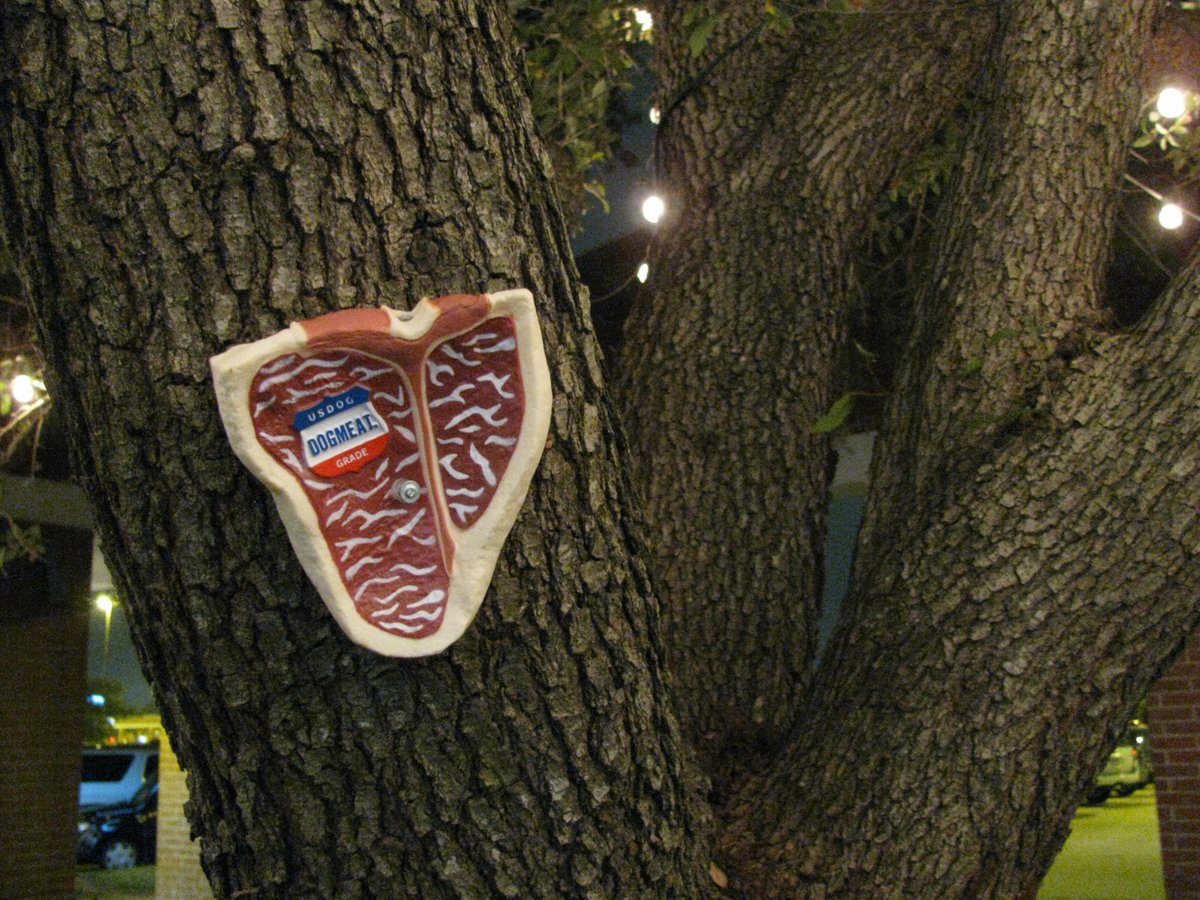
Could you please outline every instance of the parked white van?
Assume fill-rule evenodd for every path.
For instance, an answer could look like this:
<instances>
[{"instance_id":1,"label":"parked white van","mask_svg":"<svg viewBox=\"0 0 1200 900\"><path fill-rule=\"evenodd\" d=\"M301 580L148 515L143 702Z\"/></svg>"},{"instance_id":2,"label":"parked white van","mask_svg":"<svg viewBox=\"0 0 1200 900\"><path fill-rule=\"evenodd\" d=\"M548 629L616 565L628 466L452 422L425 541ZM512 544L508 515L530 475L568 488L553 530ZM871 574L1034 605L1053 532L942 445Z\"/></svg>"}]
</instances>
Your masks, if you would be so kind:
<instances>
[{"instance_id":1,"label":"parked white van","mask_svg":"<svg viewBox=\"0 0 1200 900\"><path fill-rule=\"evenodd\" d=\"M158 777L159 751L154 748L134 746L84 750L79 796L79 802L82 809L89 810L97 807L130 803L135 793L145 784L156 782Z\"/></svg>"}]
</instances>

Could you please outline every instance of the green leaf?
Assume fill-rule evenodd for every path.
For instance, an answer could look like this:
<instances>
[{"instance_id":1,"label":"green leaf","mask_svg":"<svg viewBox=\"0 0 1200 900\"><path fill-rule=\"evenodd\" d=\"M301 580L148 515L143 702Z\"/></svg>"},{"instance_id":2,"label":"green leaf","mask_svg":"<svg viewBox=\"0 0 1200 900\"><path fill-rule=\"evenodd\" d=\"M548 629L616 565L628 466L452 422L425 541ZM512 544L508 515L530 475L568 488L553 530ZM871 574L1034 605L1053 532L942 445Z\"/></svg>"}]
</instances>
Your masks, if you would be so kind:
<instances>
[{"instance_id":1,"label":"green leaf","mask_svg":"<svg viewBox=\"0 0 1200 900\"><path fill-rule=\"evenodd\" d=\"M983 360L977 357L966 360L960 368L960 374L966 376L972 375L981 371L983 366Z\"/></svg>"},{"instance_id":2,"label":"green leaf","mask_svg":"<svg viewBox=\"0 0 1200 900\"><path fill-rule=\"evenodd\" d=\"M698 23L688 36L688 45L693 58L701 55L705 49L717 23L717 17L711 16Z\"/></svg>"},{"instance_id":3,"label":"green leaf","mask_svg":"<svg viewBox=\"0 0 1200 900\"><path fill-rule=\"evenodd\" d=\"M869 362L874 362L878 360L879 354L868 349L857 340L852 340L853 347L857 352Z\"/></svg>"},{"instance_id":4,"label":"green leaf","mask_svg":"<svg viewBox=\"0 0 1200 900\"><path fill-rule=\"evenodd\" d=\"M602 210L607 214L610 210L610 205L607 199L606 194L605 186L602 182L594 181L585 181L583 184L583 189L585 193L593 197L600 203Z\"/></svg>"},{"instance_id":5,"label":"green leaf","mask_svg":"<svg viewBox=\"0 0 1200 900\"><path fill-rule=\"evenodd\" d=\"M822 434L833 432L846 421L853 409L854 403L854 393L848 392L837 399L826 413L815 422L810 429L813 433Z\"/></svg>"},{"instance_id":6,"label":"green leaf","mask_svg":"<svg viewBox=\"0 0 1200 900\"><path fill-rule=\"evenodd\" d=\"M35 562L44 555L45 547L40 526L34 525L22 529L11 517L5 516L0 522L0 573L8 562L14 560L26 560Z\"/></svg>"}]
</instances>

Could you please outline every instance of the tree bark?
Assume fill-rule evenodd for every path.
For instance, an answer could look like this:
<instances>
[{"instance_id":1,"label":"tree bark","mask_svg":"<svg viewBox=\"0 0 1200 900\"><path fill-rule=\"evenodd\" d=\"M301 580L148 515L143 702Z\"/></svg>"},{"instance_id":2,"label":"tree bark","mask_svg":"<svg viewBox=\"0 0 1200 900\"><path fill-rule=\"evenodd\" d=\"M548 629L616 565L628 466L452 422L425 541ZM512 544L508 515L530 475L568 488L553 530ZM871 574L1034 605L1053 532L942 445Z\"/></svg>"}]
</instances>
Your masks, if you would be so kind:
<instances>
[{"instance_id":1,"label":"tree bark","mask_svg":"<svg viewBox=\"0 0 1200 900\"><path fill-rule=\"evenodd\" d=\"M664 693L656 605L638 555L611 411L602 393L597 356L542 152L536 145L502 4L492 3L130 2L7 3L0 15L3 51L0 184L7 227L52 371L51 390L70 416L76 469L91 496L103 541L173 745L189 774L190 811L206 872L219 896L694 896L709 882L704 819L681 775L679 739ZM538 298L556 395L550 445L475 625L449 652L420 662L385 659L350 645L296 565L268 495L231 456L218 419L206 363L210 354L336 307L413 304L421 296L519 285Z\"/></svg>"},{"instance_id":2,"label":"tree bark","mask_svg":"<svg viewBox=\"0 0 1200 900\"><path fill-rule=\"evenodd\" d=\"M863 533L860 572L871 572L873 553L895 545L889 535L914 532L953 492L1063 389L1064 368L1110 325L1101 288L1130 134L1140 103L1139 76L1152 23L1150 11L1092 10L1067 3L1035 5L1007 17L995 46L989 75L978 100L985 113L976 118L934 251L934 263L917 297L914 330L897 382L871 478L875 486Z\"/></svg>"},{"instance_id":3,"label":"tree bark","mask_svg":"<svg viewBox=\"0 0 1200 900\"><path fill-rule=\"evenodd\" d=\"M1200 516L1192 499L1200 487L1198 354L1200 263L1134 334L1111 336L1072 366L1072 388L1051 405L1041 426L1007 448L942 509L941 516L882 570L816 677L805 728L762 778L745 785L721 844L731 867L757 896L1032 896L1067 834L1071 816L1136 705L1200 622L1194 587L1200 577Z\"/></svg>"},{"instance_id":4,"label":"tree bark","mask_svg":"<svg viewBox=\"0 0 1200 900\"><path fill-rule=\"evenodd\" d=\"M759 3L730 8L700 57L693 54L681 19L689 4L666 4L656 14L661 122L657 153L660 186L670 210L654 248L650 299L630 314L622 357L621 406L630 437L635 478L645 503L650 566L664 602L664 625L681 721L711 772L739 766L751 755L768 754L791 729L808 684L819 616L825 520L832 455L826 438L811 427L829 407L831 385L855 295L854 264L881 189L960 99L979 61L995 19L979 9L933 17L917 4L901 4L882 20L874 16L800 18L795 34L765 32Z\"/></svg>"},{"instance_id":5,"label":"tree bark","mask_svg":"<svg viewBox=\"0 0 1200 900\"><path fill-rule=\"evenodd\" d=\"M1134 334L1104 334L1097 291L1129 127L1139 104L1135 78L1157 5L1014 4L1006 10L982 93L984 115L969 145L919 311L918 323L873 468L869 510L844 623L814 683L802 728L765 774L746 783L720 843L742 880L761 896L1031 896L1064 840L1072 813L1138 701L1200 620L1194 587L1200 572L1200 518L1190 499L1200 483L1197 467L1196 338L1200 267L1194 266ZM1055 140L1030 124L1053 122ZM982 366L963 365L977 353Z\"/></svg>"},{"instance_id":6,"label":"tree bark","mask_svg":"<svg viewBox=\"0 0 1200 900\"><path fill-rule=\"evenodd\" d=\"M757 765L723 788L718 857L744 896L1019 896L1033 893L1124 716L1200 618L1194 592L1200 561L1200 262L1131 334L1110 333L1100 315L1099 274L1141 60L1157 4L1048 0L994 6L900 2L842 18L800 18L797 32L781 36L723 16L703 54L691 54L680 5L658 9L664 104L660 173L676 211L655 254L656 297L633 322L623 393L651 545L642 548L633 493L561 225L518 79L501 5L494 0L392 3L18 0L0 8L0 191L4 220L51 366L53 394L71 417L74 451L169 731L188 773L206 870L221 896L699 896L710 891L708 809L694 796L669 695L668 656L690 745L721 775L746 742ZM267 494L228 452L207 377L211 353L331 309L521 284L538 296L556 392L550 445L476 624L448 653L422 661L383 659L347 643L295 563ZM869 208L898 166L972 88L977 122L951 195L877 463L851 599L825 663L810 673L829 449L808 427L825 410ZM662 624L642 553L667 598Z\"/></svg>"}]
</instances>

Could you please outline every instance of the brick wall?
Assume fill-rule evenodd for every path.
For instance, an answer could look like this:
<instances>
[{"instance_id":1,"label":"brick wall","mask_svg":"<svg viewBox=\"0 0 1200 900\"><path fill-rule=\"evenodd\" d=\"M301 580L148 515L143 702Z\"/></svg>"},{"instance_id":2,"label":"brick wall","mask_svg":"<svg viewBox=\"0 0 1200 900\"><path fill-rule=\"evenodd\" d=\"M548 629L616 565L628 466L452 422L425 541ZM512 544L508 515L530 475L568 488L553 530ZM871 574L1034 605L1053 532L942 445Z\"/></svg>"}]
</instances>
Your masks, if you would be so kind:
<instances>
[{"instance_id":1,"label":"brick wall","mask_svg":"<svg viewBox=\"0 0 1200 900\"><path fill-rule=\"evenodd\" d=\"M4 673L0 696L0 896L4 900L57 900L74 896L79 776L81 771L87 644L86 563L90 563L90 538L86 532L70 535L46 534L47 550L61 537L85 548L84 559L74 558L60 547L55 562L45 561L16 572L10 560L6 577L0 580L0 665Z\"/></svg>"},{"instance_id":2,"label":"brick wall","mask_svg":"<svg viewBox=\"0 0 1200 900\"><path fill-rule=\"evenodd\" d=\"M1168 900L1200 900L1200 632L1196 632L1172 668L1155 686L1149 698L1149 715L1165 882Z\"/></svg>"},{"instance_id":3,"label":"brick wall","mask_svg":"<svg viewBox=\"0 0 1200 900\"><path fill-rule=\"evenodd\" d=\"M157 828L156 900L209 900L213 894L200 866L198 843L191 841L190 827L184 815L183 808L188 796L185 775L166 739L161 742L159 808Z\"/></svg>"}]
</instances>

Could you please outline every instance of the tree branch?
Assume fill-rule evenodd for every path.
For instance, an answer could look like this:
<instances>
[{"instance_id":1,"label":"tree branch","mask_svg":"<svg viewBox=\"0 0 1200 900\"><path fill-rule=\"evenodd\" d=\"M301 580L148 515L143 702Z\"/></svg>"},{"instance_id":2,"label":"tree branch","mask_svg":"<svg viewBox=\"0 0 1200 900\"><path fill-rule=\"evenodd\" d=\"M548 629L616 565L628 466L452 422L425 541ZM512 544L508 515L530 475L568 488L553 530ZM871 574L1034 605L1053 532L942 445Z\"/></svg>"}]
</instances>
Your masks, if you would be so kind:
<instances>
[{"instance_id":1,"label":"tree branch","mask_svg":"<svg viewBox=\"0 0 1200 900\"><path fill-rule=\"evenodd\" d=\"M809 429L828 406L831 376L854 293L851 261L867 231L872 204L892 174L927 138L960 98L975 69L992 23L991 14L977 11L950 16L902 17L885 34L867 19L803 20L789 36L765 32L760 40L736 45L749 20L731 13L713 33L706 53L722 54L731 43L737 47L682 103L659 137L661 184L671 209L652 263L654 296L633 311L626 333L621 391L634 472L647 506L651 566L664 599L665 633L685 727L711 764L722 757L743 764L790 728L807 682L815 640L830 454L826 440ZM677 10L666 17L658 41L666 97L705 62L692 57ZM746 16L762 15L756 4L745 5Z\"/></svg>"},{"instance_id":2,"label":"tree branch","mask_svg":"<svg viewBox=\"0 0 1200 900\"><path fill-rule=\"evenodd\" d=\"M1200 270L1199 259L1133 335L1110 337L1071 365L1070 389L1054 401L1044 421L1022 441L1010 444L945 506L940 517L886 566L819 673L805 727L763 778L746 784L743 802L721 842L729 869L759 896L794 896L809 888L867 896L899 881L919 895L924 882L951 896L1019 896L1035 889L1066 834L1070 816L1134 707L1200 623L1200 513L1193 502L1200 486ZM850 864L832 876L831 859Z\"/></svg>"},{"instance_id":3,"label":"tree branch","mask_svg":"<svg viewBox=\"0 0 1200 900\"><path fill-rule=\"evenodd\" d=\"M1200 266L1195 265L1133 335L1096 333L1097 281L1105 253L1103 219L1113 208L1127 126L1139 102L1128 87L1152 25L1155 3L1109 7L1070 3L1011 4L989 77L989 115L973 139L922 306L923 321L872 477L873 518L861 539L853 602L816 678L800 729L762 777L748 780L720 841L726 866L749 892L765 896L817 894L882 895L899 882L916 895L1013 896L1033 892L1065 836L1072 812L1132 708L1200 619L1194 586L1200 574L1200 516L1191 500L1200 488ZM1001 413L1033 389L1034 411L978 448L971 421L978 411ZM970 393L961 390L965 349L983 345L985 381ZM1061 141L1029 125L1063 118ZM1020 331L993 344L988 338L1014 320ZM1079 328L1089 333L1080 344L1066 341Z\"/></svg>"},{"instance_id":4,"label":"tree branch","mask_svg":"<svg viewBox=\"0 0 1200 900\"><path fill-rule=\"evenodd\" d=\"M1067 4L1029 4L1009 14L992 55L991 70L978 108L977 119L934 251L935 265L917 299L914 329L874 459L872 501L864 523L859 572L870 578L873 553L886 547L898 521L913 522L914 503L930 515L984 461L1043 409L1060 389L1061 367L1101 335L1108 323L1100 291L1130 134L1141 103L1137 76L1154 21L1155 4L1141 3L1135 18L1110 5L1096 8Z\"/></svg>"}]
</instances>

